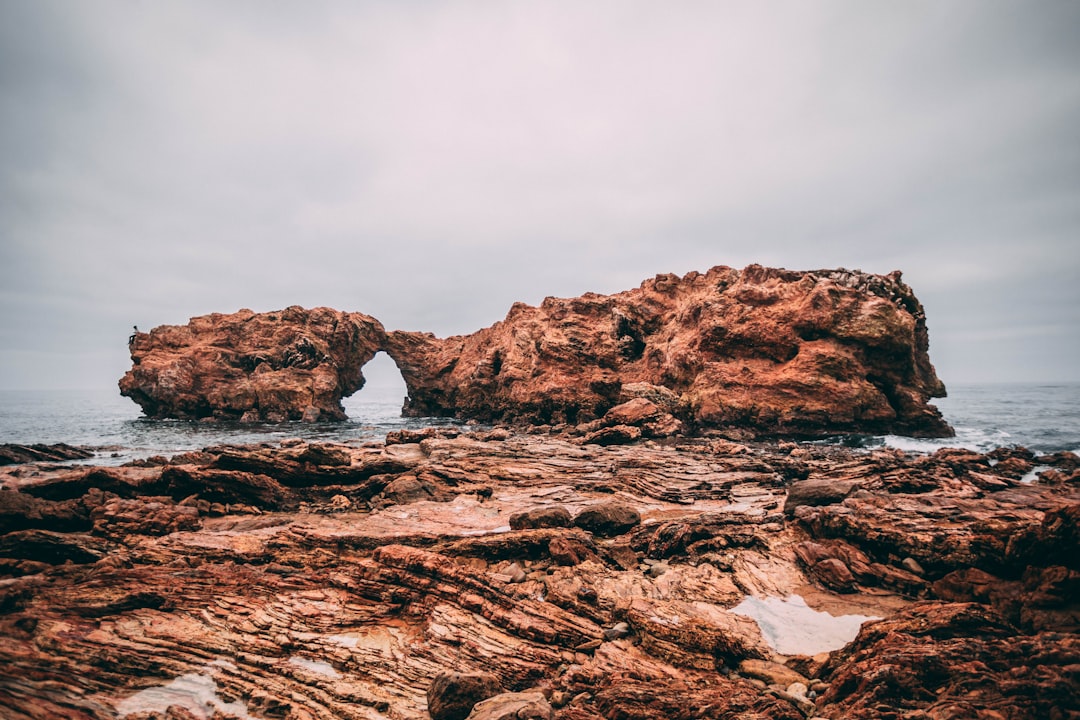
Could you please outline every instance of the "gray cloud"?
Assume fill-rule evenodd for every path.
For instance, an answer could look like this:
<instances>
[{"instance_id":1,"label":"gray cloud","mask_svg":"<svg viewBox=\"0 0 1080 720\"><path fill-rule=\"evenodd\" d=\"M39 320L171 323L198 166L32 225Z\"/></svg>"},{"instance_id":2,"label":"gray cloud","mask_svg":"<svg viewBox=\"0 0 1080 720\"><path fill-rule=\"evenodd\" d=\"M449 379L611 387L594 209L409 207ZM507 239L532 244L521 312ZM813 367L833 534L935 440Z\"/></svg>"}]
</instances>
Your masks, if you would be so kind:
<instances>
[{"instance_id":1,"label":"gray cloud","mask_svg":"<svg viewBox=\"0 0 1080 720\"><path fill-rule=\"evenodd\" d=\"M1080 9L1075 3L966 2L574 3L533 4L457 3L71 2L8 0L0 12L0 387L110 386L127 367L125 340L131 324L181 323L202 312L323 305L372 313L394 328L466 333L500 319L514 301L626 289L654 274L754 262L796 268L847 266L883 273L899 267L928 307L932 356L945 382L1080 378L1080 249L1080 53L1074 40Z\"/></svg>"}]
</instances>

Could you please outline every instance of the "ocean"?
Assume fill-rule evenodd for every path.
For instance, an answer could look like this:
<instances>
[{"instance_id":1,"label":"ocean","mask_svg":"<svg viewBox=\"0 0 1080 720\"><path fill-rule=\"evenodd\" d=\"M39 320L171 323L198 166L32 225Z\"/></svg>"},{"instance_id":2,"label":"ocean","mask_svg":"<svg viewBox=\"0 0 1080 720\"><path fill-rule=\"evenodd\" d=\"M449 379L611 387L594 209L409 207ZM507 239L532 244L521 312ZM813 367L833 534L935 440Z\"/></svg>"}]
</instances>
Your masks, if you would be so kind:
<instances>
[{"instance_id":1,"label":"ocean","mask_svg":"<svg viewBox=\"0 0 1080 720\"><path fill-rule=\"evenodd\" d=\"M96 448L96 457L83 462L98 464L117 464L154 455L169 456L214 445L275 442L288 438L344 442L381 440L389 431L455 423L442 418L403 418L399 415L405 393L403 384L372 383L344 402L349 419L340 423L288 423L273 425L232 425L144 419L135 403L119 395L116 389L60 391L0 390L0 443L65 443ZM921 439L893 436L846 436L831 438L828 442L867 448L888 446L916 452L929 452L942 447L961 447L985 452L1001 446L1023 446L1040 453L1068 450L1080 453L1080 384L1018 384L950 385L948 398L934 401L957 433L955 438Z\"/></svg>"}]
</instances>

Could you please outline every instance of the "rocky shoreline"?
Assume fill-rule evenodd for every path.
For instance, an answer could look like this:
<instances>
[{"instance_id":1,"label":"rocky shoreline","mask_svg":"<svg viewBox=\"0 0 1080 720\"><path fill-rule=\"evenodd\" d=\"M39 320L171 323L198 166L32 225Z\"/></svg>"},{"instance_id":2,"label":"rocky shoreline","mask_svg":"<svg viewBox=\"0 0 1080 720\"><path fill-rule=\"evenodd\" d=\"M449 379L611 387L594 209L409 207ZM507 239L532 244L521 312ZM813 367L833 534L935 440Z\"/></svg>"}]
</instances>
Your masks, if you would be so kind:
<instances>
[{"instance_id":1,"label":"rocky shoreline","mask_svg":"<svg viewBox=\"0 0 1080 720\"><path fill-rule=\"evenodd\" d=\"M984 454L952 449L924 455L789 442L744 442L649 431L660 419L651 410L595 427L556 432L438 429L392 432L384 442L333 444L293 441L253 446L223 446L110 468L30 461L0 467L0 704L9 718L436 718L607 718L1080 718L1080 458L1068 452L1038 457L1020 448ZM634 428L610 444L604 430Z\"/></svg>"}]
</instances>

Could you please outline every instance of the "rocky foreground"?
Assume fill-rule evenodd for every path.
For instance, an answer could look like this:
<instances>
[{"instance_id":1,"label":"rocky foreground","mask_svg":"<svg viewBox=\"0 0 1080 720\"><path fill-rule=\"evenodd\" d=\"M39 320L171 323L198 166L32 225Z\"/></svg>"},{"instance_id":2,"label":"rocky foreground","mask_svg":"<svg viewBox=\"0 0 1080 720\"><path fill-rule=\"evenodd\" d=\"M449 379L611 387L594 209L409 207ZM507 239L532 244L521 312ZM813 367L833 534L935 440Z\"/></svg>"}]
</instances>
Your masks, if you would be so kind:
<instances>
[{"instance_id":1,"label":"rocky foreground","mask_svg":"<svg viewBox=\"0 0 1080 720\"><path fill-rule=\"evenodd\" d=\"M791 443L741 444L718 438L650 440L622 437L627 444L604 445L603 427L588 434L519 434L448 429L393 433L382 443L231 446L116 468L20 463L0 470L0 707L4 718L357 718L556 718L567 720L654 718L1051 718L1080 718L1080 458L1068 453L1039 457L1021 449L982 454L947 449L928 456Z\"/></svg>"}]
</instances>

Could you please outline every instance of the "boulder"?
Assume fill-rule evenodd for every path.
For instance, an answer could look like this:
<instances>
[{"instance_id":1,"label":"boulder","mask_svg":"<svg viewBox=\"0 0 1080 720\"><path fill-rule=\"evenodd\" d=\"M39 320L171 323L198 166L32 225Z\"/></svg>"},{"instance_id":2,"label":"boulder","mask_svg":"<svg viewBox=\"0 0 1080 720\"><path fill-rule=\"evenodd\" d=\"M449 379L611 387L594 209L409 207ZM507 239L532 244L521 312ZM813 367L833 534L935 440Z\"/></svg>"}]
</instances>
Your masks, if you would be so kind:
<instances>
[{"instance_id":1,"label":"boulder","mask_svg":"<svg viewBox=\"0 0 1080 720\"><path fill-rule=\"evenodd\" d=\"M574 519L574 525L601 537L612 537L626 533L641 523L641 517L637 510L625 504L613 502L609 502L592 506L581 511Z\"/></svg>"},{"instance_id":2,"label":"boulder","mask_svg":"<svg viewBox=\"0 0 1080 720\"><path fill-rule=\"evenodd\" d=\"M477 703L499 694L502 690L499 680L494 674L485 672L444 672L436 676L427 692L427 703L428 713L433 720L463 720L468 717Z\"/></svg>"},{"instance_id":3,"label":"boulder","mask_svg":"<svg viewBox=\"0 0 1080 720\"><path fill-rule=\"evenodd\" d=\"M572 518L568 510L561 506L550 506L548 507L535 508L523 512L512 514L509 519L509 526L514 530L542 528L569 527L572 522Z\"/></svg>"}]
</instances>

